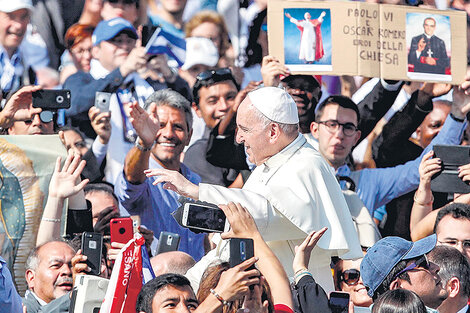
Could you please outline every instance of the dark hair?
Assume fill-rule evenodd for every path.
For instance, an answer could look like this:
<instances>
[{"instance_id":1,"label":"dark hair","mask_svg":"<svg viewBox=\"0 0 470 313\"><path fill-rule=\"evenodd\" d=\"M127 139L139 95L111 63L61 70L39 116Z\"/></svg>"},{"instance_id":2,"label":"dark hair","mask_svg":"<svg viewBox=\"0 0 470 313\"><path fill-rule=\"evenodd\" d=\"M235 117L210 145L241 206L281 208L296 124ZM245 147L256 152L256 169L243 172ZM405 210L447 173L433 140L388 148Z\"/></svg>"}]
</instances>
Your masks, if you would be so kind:
<instances>
[{"instance_id":1,"label":"dark hair","mask_svg":"<svg viewBox=\"0 0 470 313\"><path fill-rule=\"evenodd\" d=\"M462 203L455 203L455 202L449 204L445 206L438 212L434 226L433 230L435 234L439 223L444 216L451 215L453 218L458 219L465 219L470 220L470 205Z\"/></svg>"},{"instance_id":2,"label":"dark hair","mask_svg":"<svg viewBox=\"0 0 470 313\"><path fill-rule=\"evenodd\" d=\"M372 298L375 300L381 295L387 292L390 288L391 283L397 278L403 279L409 283L411 283L410 277L409 276L407 272L405 272L401 274L397 277L396 276L398 273L406 268L407 264L410 260L400 260L385 278L381 284L376 289Z\"/></svg>"},{"instance_id":3,"label":"dark hair","mask_svg":"<svg viewBox=\"0 0 470 313\"><path fill-rule=\"evenodd\" d=\"M97 192L103 192L111 196L115 199L117 203L119 203L119 199L117 197L114 193L114 186L111 184L107 182L103 181L104 182L97 183L87 184L84 189L84 194L87 195L88 193Z\"/></svg>"},{"instance_id":4,"label":"dark hair","mask_svg":"<svg viewBox=\"0 0 470 313\"><path fill-rule=\"evenodd\" d=\"M372 309L372 313L426 313L426 308L423 302L417 294L412 291L404 289L397 289L393 290L390 290L384 293L378 300L374 302L374 305Z\"/></svg>"},{"instance_id":5,"label":"dark hair","mask_svg":"<svg viewBox=\"0 0 470 313\"><path fill-rule=\"evenodd\" d=\"M355 102L351 99L348 97L340 95L332 95L327 98L322 102L318 105L318 108L316 112L315 119L317 122L321 120L320 119L326 106L332 104L336 104L343 108L352 110L356 113L358 125L360 120L360 115L359 110Z\"/></svg>"},{"instance_id":6,"label":"dark hair","mask_svg":"<svg viewBox=\"0 0 470 313\"><path fill-rule=\"evenodd\" d=\"M197 295L197 300L201 303L208 297L210 293L210 289L214 289L217 285L223 272L230 268L229 263L224 262L219 264L213 265L208 267L202 276ZM268 299L268 312L270 313L274 312L274 308L271 294L269 286L265 280L264 282L262 292L262 302ZM243 298L234 301L230 301L228 305L223 307L223 313L235 313L241 306L243 302Z\"/></svg>"},{"instance_id":7,"label":"dark hair","mask_svg":"<svg viewBox=\"0 0 470 313\"><path fill-rule=\"evenodd\" d=\"M69 27L65 35L64 42L65 40L65 46L67 50L69 50L84 40L88 38L91 38L94 30L94 26L93 25L85 24L80 24L76 23Z\"/></svg>"},{"instance_id":8,"label":"dark hair","mask_svg":"<svg viewBox=\"0 0 470 313\"><path fill-rule=\"evenodd\" d=\"M460 282L462 292L461 295L467 298L470 296L470 266L468 261L464 255L454 247L443 245L439 245L434 248L429 254L429 258L440 267L439 274L442 280L446 284L452 277L456 277Z\"/></svg>"},{"instance_id":9,"label":"dark hair","mask_svg":"<svg viewBox=\"0 0 470 313\"><path fill-rule=\"evenodd\" d=\"M80 136L82 140L85 140L86 137L85 136L78 128L71 126L67 125L66 125L59 127L58 131L73 131Z\"/></svg>"},{"instance_id":10,"label":"dark hair","mask_svg":"<svg viewBox=\"0 0 470 313\"><path fill-rule=\"evenodd\" d=\"M153 299L159 289L166 287L168 285L172 285L178 287L183 287L188 286L192 289L189 280L185 277L179 274L167 273L168 274L163 274L151 280L144 285L138 295L136 303L136 312L141 312L152 313L152 305Z\"/></svg>"}]
</instances>

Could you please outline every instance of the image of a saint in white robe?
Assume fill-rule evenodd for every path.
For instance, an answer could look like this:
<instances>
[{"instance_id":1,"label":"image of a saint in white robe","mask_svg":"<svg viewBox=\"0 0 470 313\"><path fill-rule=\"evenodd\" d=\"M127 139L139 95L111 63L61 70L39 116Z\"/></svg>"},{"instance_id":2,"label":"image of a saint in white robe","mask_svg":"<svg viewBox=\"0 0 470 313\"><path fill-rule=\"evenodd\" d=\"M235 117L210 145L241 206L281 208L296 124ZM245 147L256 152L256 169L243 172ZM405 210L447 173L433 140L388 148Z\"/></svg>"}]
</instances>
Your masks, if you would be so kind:
<instances>
[{"instance_id":1,"label":"image of a saint in white robe","mask_svg":"<svg viewBox=\"0 0 470 313\"><path fill-rule=\"evenodd\" d=\"M285 13L286 17L290 19L290 22L296 25L301 32L301 36L299 54L299 59L304 61L310 64L320 59L324 56L324 52L321 31L321 24L326 13L324 10L320 15L318 19L311 19L311 16L309 12L306 12L304 16L305 20L298 20L292 17L289 13Z\"/></svg>"}]
</instances>

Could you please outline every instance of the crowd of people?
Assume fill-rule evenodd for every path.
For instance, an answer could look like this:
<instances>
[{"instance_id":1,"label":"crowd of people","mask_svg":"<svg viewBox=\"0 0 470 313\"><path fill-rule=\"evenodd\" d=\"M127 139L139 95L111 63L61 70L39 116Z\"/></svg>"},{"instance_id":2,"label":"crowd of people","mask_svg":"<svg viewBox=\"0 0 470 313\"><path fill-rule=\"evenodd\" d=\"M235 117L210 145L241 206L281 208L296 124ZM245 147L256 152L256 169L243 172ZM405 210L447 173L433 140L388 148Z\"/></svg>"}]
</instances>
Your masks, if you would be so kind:
<instances>
[{"instance_id":1,"label":"crowd of people","mask_svg":"<svg viewBox=\"0 0 470 313\"><path fill-rule=\"evenodd\" d=\"M1 97L0 128L4 136L37 135L38 146L47 135L62 144L49 182L39 219L30 225L11 203L13 191L22 194L21 184L3 178L11 176L0 153L0 218L0 312L73 312L78 304L73 294L85 286L76 282L92 272L81 244L87 222L104 237L100 276L109 280L126 244L112 241L110 225L114 218L136 216L141 224L134 230L144 239L154 277L143 285L130 312L143 313L174 312L276 312L280 313L341 312L425 312L458 313L470 312L470 193L447 193L432 191L432 179L443 170L443 161L434 154L434 145L469 145L470 73L458 87L445 83L396 81L378 78L318 76L292 74L282 61L268 53L267 0L235 1L173 0L0 0L0 81ZM194 232L175 217L174 211L187 202L213 204L223 211L230 226L223 232ZM70 90L70 107L66 109L34 108L32 95L43 89ZM185 41L186 57L181 65L169 46L162 53L150 54L147 43L154 31L164 31L171 44ZM252 239L255 254L238 265L232 265L230 241L234 238ZM34 243L20 275L12 268L21 253L17 246L26 228L33 230ZM428 8L463 10L470 14L470 3L462 0L441 1L423 0L416 3ZM157 253L161 232L176 234L180 239L177 251ZM415 63L427 42L436 36L425 27L436 27L435 19L424 18L425 34L416 40ZM470 182L470 164L452 164L450 171L468 186ZM423 59L430 71L447 56L442 50L438 62L430 56ZM409 0L369 1L409 6ZM10 235L12 217L21 225ZM73 234L63 229L70 224L77 226ZM107 96L105 107L96 99ZM318 58L308 57L308 65L316 62ZM91 221L82 221L85 210ZM28 156L35 162L34 149ZM335 300L346 299L340 306Z\"/></svg>"}]
</instances>

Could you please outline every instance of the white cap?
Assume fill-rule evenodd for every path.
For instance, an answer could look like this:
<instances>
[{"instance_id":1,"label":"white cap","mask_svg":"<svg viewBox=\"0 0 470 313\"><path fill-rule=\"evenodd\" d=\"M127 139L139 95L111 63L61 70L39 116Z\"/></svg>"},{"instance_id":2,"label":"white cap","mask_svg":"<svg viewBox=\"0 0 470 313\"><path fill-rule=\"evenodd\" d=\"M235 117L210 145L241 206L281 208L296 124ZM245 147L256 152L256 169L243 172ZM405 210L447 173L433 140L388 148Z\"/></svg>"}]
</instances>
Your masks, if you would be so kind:
<instances>
[{"instance_id":1,"label":"white cap","mask_svg":"<svg viewBox=\"0 0 470 313\"><path fill-rule=\"evenodd\" d=\"M0 0L0 11L3 12L8 13L16 11L16 10L25 9L33 10L33 6L31 0Z\"/></svg>"},{"instance_id":2,"label":"white cap","mask_svg":"<svg viewBox=\"0 0 470 313\"><path fill-rule=\"evenodd\" d=\"M216 65L219 59L219 55L216 47L210 39L202 37L190 37L186 39L186 57L185 62L182 67L183 70L187 70L196 65L200 64L212 67Z\"/></svg>"},{"instance_id":3,"label":"white cap","mask_svg":"<svg viewBox=\"0 0 470 313\"><path fill-rule=\"evenodd\" d=\"M297 106L292 97L283 89L275 87L263 87L248 93L248 96L254 107L255 107L268 118L274 122L286 124L296 124L299 122Z\"/></svg>"}]
</instances>

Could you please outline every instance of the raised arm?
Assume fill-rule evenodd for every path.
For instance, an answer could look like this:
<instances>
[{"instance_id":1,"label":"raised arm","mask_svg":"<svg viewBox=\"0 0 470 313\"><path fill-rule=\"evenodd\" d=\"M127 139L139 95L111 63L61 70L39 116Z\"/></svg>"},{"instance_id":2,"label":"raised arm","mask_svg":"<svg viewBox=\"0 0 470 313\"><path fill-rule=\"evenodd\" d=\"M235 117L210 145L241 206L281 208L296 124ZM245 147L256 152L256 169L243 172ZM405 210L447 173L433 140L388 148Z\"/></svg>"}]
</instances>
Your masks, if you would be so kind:
<instances>
[{"instance_id":1,"label":"raised arm","mask_svg":"<svg viewBox=\"0 0 470 313\"><path fill-rule=\"evenodd\" d=\"M34 114L39 114L42 110L41 108L32 108L32 93L41 89L41 86L24 86L12 95L12 97L6 102L5 107L1 110L0 115L0 127L6 129L12 126L15 121L19 121L30 120Z\"/></svg>"},{"instance_id":2,"label":"raised arm","mask_svg":"<svg viewBox=\"0 0 470 313\"><path fill-rule=\"evenodd\" d=\"M130 107L130 120L139 137L136 143L138 146L132 148L127 154L124 165L124 174L127 180L132 183L139 184L145 181L146 177L144 170L148 169L151 150L155 141L160 127L157 113L157 106L153 103L150 107L150 114L141 108L137 102L133 102Z\"/></svg>"},{"instance_id":3,"label":"raised arm","mask_svg":"<svg viewBox=\"0 0 470 313\"><path fill-rule=\"evenodd\" d=\"M268 283L271 289L273 300L275 304L283 304L293 308L292 296L288 279L283 267L278 259L263 239L257 228L253 218L247 210L239 204L230 202L226 205L220 205L232 227L230 231L222 234L222 239L235 238L250 238L254 240L255 256L259 258L258 267Z\"/></svg>"},{"instance_id":4,"label":"raised arm","mask_svg":"<svg viewBox=\"0 0 470 313\"><path fill-rule=\"evenodd\" d=\"M60 239L61 219L63 206L66 198L76 195L80 192L83 192L83 189L88 182L88 178L80 182L80 175L85 165L86 161L80 161L80 156L69 153L65 162L62 168L60 167L61 161L61 157L57 158L54 172L49 185L49 189L48 198L39 227L36 241L36 245L39 245L52 239Z\"/></svg>"}]
</instances>

